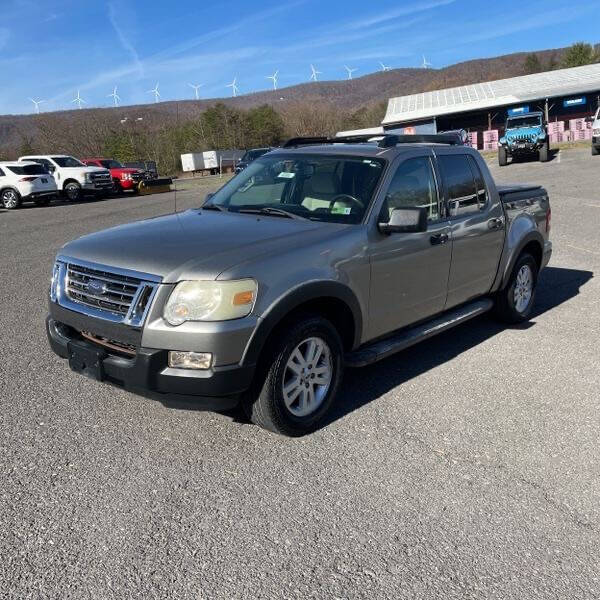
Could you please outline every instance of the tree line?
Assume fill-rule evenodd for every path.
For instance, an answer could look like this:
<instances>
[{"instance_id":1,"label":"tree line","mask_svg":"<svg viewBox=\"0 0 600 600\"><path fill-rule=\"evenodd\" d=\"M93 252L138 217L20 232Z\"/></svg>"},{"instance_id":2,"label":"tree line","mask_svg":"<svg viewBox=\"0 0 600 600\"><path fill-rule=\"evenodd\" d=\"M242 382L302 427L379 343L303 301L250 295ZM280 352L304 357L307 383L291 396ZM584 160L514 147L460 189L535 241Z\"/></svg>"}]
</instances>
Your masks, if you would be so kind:
<instances>
[{"instance_id":1,"label":"tree line","mask_svg":"<svg viewBox=\"0 0 600 600\"><path fill-rule=\"evenodd\" d=\"M568 68L588 65L600 62L600 45L592 46L591 44L583 42L577 42L570 47L565 51L560 59L557 59L556 54L552 53L547 61L542 61L536 53L529 53L525 58L523 68L525 74L531 74L555 70L561 68Z\"/></svg>"},{"instance_id":2,"label":"tree line","mask_svg":"<svg viewBox=\"0 0 600 600\"><path fill-rule=\"evenodd\" d=\"M287 137L304 136L333 135L340 130L367 127L381 122L387 105L382 103L350 112L343 111L333 105L321 102L317 105L305 101L288 103L277 109L267 104L246 110L234 108L218 103L194 115L180 119L171 114L146 111L143 118L124 118L116 121L113 111L95 110L42 114L36 117L35 130L29 134L23 134L18 148L4 149L7 159L19 155L42 153L63 153L82 158L104 156L125 162L140 159L156 160L162 174L175 176L181 169L180 157L183 153L225 149L244 149L256 147L277 146Z\"/></svg>"}]
</instances>

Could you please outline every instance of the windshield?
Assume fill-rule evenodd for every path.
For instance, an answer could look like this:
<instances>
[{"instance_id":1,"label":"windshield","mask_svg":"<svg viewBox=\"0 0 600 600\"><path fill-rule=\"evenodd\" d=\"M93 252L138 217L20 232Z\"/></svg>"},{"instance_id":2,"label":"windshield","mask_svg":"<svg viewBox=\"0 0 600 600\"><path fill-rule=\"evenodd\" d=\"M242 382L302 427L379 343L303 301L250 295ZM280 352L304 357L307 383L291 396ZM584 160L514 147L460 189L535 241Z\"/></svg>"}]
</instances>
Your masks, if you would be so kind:
<instances>
[{"instance_id":1,"label":"windshield","mask_svg":"<svg viewBox=\"0 0 600 600\"><path fill-rule=\"evenodd\" d=\"M280 155L264 156L256 161L229 182L210 199L209 204L220 206L231 211L257 210L273 208L282 210L316 221L356 224L361 222L370 203L374 192L385 166L385 162L379 159L332 156L291 155L287 157Z\"/></svg>"},{"instance_id":2,"label":"windshield","mask_svg":"<svg viewBox=\"0 0 600 600\"><path fill-rule=\"evenodd\" d=\"M84 167L85 165L78 160L72 157L67 156L65 157L52 157L52 160L61 167L65 168L78 167Z\"/></svg>"},{"instance_id":3,"label":"windshield","mask_svg":"<svg viewBox=\"0 0 600 600\"><path fill-rule=\"evenodd\" d=\"M520 128L529 127L537 127L541 126L541 116L523 116L525 117L512 118L508 119L506 125L506 129Z\"/></svg>"},{"instance_id":4,"label":"windshield","mask_svg":"<svg viewBox=\"0 0 600 600\"><path fill-rule=\"evenodd\" d=\"M98 162L100 162L104 168L109 169L123 168L122 164L115 160L102 160Z\"/></svg>"},{"instance_id":5,"label":"windshield","mask_svg":"<svg viewBox=\"0 0 600 600\"><path fill-rule=\"evenodd\" d=\"M262 149L248 150L244 155L241 160L244 162L249 162L253 161L262 156L269 151L268 147L267 149Z\"/></svg>"},{"instance_id":6,"label":"windshield","mask_svg":"<svg viewBox=\"0 0 600 600\"><path fill-rule=\"evenodd\" d=\"M43 166L39 164L27 164L29 165L17 166L11 166L7 167L9 170L18 175L47 175L47 169Z\"/></svg>"}]
</instances>

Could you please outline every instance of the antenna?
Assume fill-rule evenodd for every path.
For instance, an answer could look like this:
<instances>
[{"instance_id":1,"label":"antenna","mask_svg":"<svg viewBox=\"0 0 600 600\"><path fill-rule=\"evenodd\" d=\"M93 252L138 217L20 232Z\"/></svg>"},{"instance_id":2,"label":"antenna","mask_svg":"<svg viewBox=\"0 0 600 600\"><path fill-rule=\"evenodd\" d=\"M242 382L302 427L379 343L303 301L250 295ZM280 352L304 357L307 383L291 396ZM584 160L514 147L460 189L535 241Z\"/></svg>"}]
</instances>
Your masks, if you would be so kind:
<instances>
[{"instance_id":1,"label":"antenna","mask_svg":"<svg viewBox=\"0 0 600 600\"><path fill-rule=\"evenodd\" d=\"M231 84L227 84L226 87L231 87L232 89L232 97L237 97L237 92L238 94L239 89L237 85L237 77L235 77L232 82Z\"/></svg>"},{"instance_id":2,"label":"antenna","mask_svg":"<svg viewBox=\"0 0 600 600\"><path fill-rule=\"evenodd\" d=\"M390 66L386 66L383 62L379 62L379 63L381 66L381 68L382 72L386 72L391 70L391 68Z\"/></svg>"},{"instance_id":3,"label":"antenna","mask_svg":"<svg viewBox=\"0 0 600 600\"><path fill-rule=\"evenodd\" d=\"M35 110L38 115L40 112L39 106L40 104L45 102L45 100L37 100L37 101L31 98L28 99L35 105Z\"/></svg>"},{"instance_id":4,"label":"antenna","mask_svg":"<svg viewBox=\"0 0 600 600\"><path fill-rule=\"evenodd\" d=\"M70 102L75 103L78 105L78 109L82 109L82 104L88 103L80 96L80 92L78 89L77 94L77 96Z\"/></svg>"},{"instance_id":5,"label":"antenna","mask_svg":"<svg viewBox=\"0 0 600 600\"><path fill-rule=\"evenodd\" d=\"M311 75L309 81L318 81L318 75L323 73L319 72L321 71L316 70L315 66L311 64L310 66L311 68Z\"/></svg>"},{"instance_id":6,"label":"antenna","mask_svg":"<svg viewBox=\"0 0 600 600\"><path fill-rule=\"evenodd\" d=\"M432 66L432 64L427 61L425 55L423 55L423 61L421 67L421 68L426 69L431 68Z\"/></svg>"},{"instance_id":7,"label":"antenna","mask_svg":"<svg viewBox=\"0 0 600 600\"><path fill-rule=\"evenodd\" d=\"M119 106L120 97L119 96L117 93L117 86L115 86L112 93L107 96L114 99L114 106L117 107Z\"/></svg>"},{"instance_id":8,"label":"antenna","mask_svg":"<svg viewBox=\"0 0 600 600\"><path fill-rule=\"evenodd\" d=\"M348 80L352 80L353 79L352 74L359 69L355 68L352 68L352 69L347 66L344 66L348 74Z\"/></svg>"},{"instance_id":9,"label":"antenna","mask_svg":"<svg viewBox=\"0 0 600 600\"><path fill-rule=\"evenodd\" d=\"M279 71L278 70L271 76L266 76L267 79L271 79L273 82L273 89L276 90L277 90L278 76Z\"/></svg>"},{"instance_id":10,"label":"antenna","mask_svg":"<svg viewBox=\"0 0 600 600\"><path fill-rule=\"evenodd\" d=\"M195 85L190 83L188 84L195 92L195 99L198 100L199 100L199 88L203 86L203 84L199 84Z\"/></svg>"},{"instance_id":11,"label":"antenna","mask_svg":"<svg viewBox=\"0 0 600 600\"><path fill-rule=\"evenodd\" d=\"M146 93L149 93L154 94L155 99L155 103L158 103L160 96L161 98L159 91L159 83L157 82L155 86L156 87L152 89L147 91Z\"/></svg>"}]
</instances>

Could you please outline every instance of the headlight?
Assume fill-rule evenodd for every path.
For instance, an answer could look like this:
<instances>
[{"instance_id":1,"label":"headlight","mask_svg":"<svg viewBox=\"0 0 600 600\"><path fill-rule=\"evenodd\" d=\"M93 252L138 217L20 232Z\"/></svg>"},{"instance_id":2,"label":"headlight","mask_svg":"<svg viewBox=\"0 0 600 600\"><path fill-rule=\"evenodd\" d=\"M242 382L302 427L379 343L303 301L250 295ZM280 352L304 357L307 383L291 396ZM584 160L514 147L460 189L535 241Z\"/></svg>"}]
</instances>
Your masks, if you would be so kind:
<instances>
[{"instance_id":1,"label":"headlight","mask_svg":"<svg viewBox=\"0 0 600 600\"><path fill-rule=\"evenodd\" d=\"M164 309L164 318L170 325L177 326L187 321L219 321L230 320L245 317L251 312L256 298L257 284L255 280L249 279L231 281L187 281L178 283L169 298Z\"/></svg>"},{"instance_id":2,"label":"headlight","mask_svg":"<svg viewBox=\"0 0 600 600\"><path fill-rule=\"evenodd\" d=\"M132 179L132 175L129 173L124 173L121 175L121 179L124 180L130 180Z\"/></svg>"},{"instance_id":3,"label":"headlight","mask_svg":"<svg viewBox=\"0 0 600 600\"><path fill-rule=\"evenodd\" d=\"M91 173L85 173L84 175L84 179L85 183L91 183Z\"/></svg>"}]
</instances>

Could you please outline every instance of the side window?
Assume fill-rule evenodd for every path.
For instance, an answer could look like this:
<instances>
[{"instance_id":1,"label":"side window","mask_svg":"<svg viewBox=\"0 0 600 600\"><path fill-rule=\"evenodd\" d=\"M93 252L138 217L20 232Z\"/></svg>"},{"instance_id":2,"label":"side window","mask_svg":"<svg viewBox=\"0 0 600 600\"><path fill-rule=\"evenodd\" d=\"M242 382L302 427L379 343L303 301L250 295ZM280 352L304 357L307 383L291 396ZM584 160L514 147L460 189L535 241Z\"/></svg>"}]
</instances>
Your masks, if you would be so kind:
<instances>
[{"instance_id":1,"label":"side window","mask_svg":"<svg viewBox=\"0 0 600 600\"><path fill-rule=\"evenodd\" d=\"M389 220L389 213L392 209L402 207L427 207L428 221L435 221L440 217L438 195L435 177L430 159L426 157L407 159L398 168L389 187L382 211L382 222Z\"/></svg>"},{"instance_id":2,"label":"side window","mask_svg":"<svg viewBox=\"0 0 600 600\"><path fill-rule=\"evenodd\" d=\"M480 169L475 160L472 156L469 156L469 161L473 175L475 183L477 196L478 200L479 209L482 210L486 206L488 199L487 188L486 188L484 179Z\"/></svg>"},{"instance_id":3,"label":"side window","mask_svg":"<svg viewBox=\"0 0 600 600\"><path fill-rule=\"evenodd\" d=\"M455 207L450 206L451 216L464 216L469 214L473 214L479 211L479 206L478 197L472 170L469 161L469 157L465 154L458 154L454 155L443 155L438 158L448 192L448 199L450 203L458 203Z\"/></svg>"},{"instance_id":4,"label":"side window","mask_svg":"<svg viewBox=\"0 0 600 600\"><path fill-rule=\"evenodd\" d=\"M5 174L1 168L0 169L0 177L4 177L5 175Z\"/></svg>"}]
</instances>

